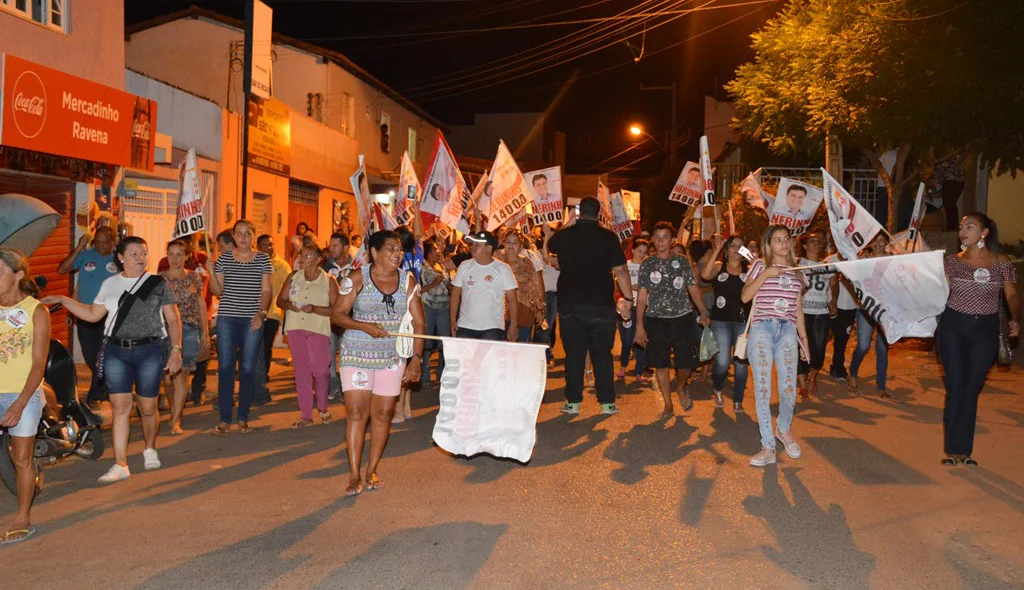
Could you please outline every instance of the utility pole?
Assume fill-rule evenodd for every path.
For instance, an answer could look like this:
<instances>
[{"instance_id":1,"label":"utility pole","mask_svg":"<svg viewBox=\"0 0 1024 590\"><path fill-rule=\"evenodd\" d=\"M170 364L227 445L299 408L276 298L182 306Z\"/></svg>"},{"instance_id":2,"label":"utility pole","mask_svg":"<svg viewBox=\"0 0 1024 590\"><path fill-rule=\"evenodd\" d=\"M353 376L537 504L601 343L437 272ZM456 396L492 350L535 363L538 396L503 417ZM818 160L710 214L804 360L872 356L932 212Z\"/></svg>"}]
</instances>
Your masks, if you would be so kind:
<instances>
[{"instance_id":1,"label":"utility pole","mask_svg":"<svg viewBox=\"0 0 1024 590\"><path fill-rule=\"evenodd\" d=\"M676 160L676 152L677 148L676 135L678 126L677 117L676 82L673 81L671 85L663 86L648 86L640 85L640 91L669 91L671 95L671 119L668 142L669 144L669 155L670 163L674 164Z\"/></svg>"}]
</instances>

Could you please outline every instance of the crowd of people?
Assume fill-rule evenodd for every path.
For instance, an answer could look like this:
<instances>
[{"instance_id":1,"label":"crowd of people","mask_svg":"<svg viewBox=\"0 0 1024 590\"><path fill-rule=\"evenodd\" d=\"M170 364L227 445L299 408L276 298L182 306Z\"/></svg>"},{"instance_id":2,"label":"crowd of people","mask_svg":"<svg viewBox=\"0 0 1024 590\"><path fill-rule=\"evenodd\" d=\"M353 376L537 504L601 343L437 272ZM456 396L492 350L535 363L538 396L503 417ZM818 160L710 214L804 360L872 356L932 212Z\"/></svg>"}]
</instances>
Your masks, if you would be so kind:
<instances>
[{"instance_id":1,"label":"crowd of people","mask_svg":"<svg viewBox=\"0 0 1024 590\"><path fill-rule=\"evenodd\" d=\"M167 393L170 435L182 435L185 403L203 404L209 359L216 353L218 422L211 435L251 434L250 407L271 401L268 379L274 341L283 327L294 371L298 428L331 423L330 401L344 398L349 475L346 496L383 487L378 469L393 423L413 418L411 399L439 381L444 367L443 342L420 337L405 343L398 333L545 344L550 367L558 341L565 352L564 414L580 414L585 387L592 382L602 414L617 414L616 387L630 378L661 393L664 419L693 410L690 381L709 376L716 410L725 407L725 383L732 368L732 408L742 414L748 375L752 375L761 449L748 460L753 467L776 463L776 440L792 460L801 456L792 421L797 400L815 394L832 333L831 379L857 390L859 368L875 338L877 395L885 397L888 345L882 328L859 308L855 292L843 276L820 262L832 262L825 233L815 229L796 240L783 225L771 225L759 240L737 235L681 243L682 230L665 221L624 242L599 223L600 203L590 196L568 211L565 226L472 231L460 242L424 234L418 213L413 224L361 237L334 232L325 243L301 226L281 258L270 235L256 235L253 223L243 220L216 236L216 256L208 256L205 234L171 241L155 275L148 272L150 247L141 237L117 238L109 227L83 238L58 270L78 275L76 294L38 298L25 255L0 247L0 388L0 426L9 430L19 480L19 509L4 541L16 541L28 535L33 478L32 445L43 404L40 388L50 336L48 306L61 305L76 318L82 354L93 375L86 400L111 402L114 462L98 481L110 483L130 478L127 451L133 408L142 417L144 469L157 469L161 393ZM946 380L944 465L977 464L972 455L978 397L998 347L1000 298L1009 303L1011 336L1019 333L1015 269L999 248L995 224L983 214L968 214L959 225L962 251L944 262L951 293L936 334ZM719 351L709 359L698 355L704 329L713 333ZM884 234L865 250L866 257L891 255ZM845 367L847 343L855 325L857 337L849 368ZM774 426L769 405L774 391L780 402ZM363 468L363 446L369 428L370 450ZM619 333L618 363L611 356Z\"/></svg>"}]
</instances>

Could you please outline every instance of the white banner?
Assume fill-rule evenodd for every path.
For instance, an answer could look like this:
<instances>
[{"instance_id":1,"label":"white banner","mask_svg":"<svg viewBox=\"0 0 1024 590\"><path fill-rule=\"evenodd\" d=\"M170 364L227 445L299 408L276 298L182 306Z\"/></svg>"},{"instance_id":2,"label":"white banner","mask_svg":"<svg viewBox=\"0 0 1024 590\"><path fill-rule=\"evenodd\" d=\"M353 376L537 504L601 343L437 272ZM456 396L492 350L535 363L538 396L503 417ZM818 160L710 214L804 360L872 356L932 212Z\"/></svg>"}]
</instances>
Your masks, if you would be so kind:
<instances>
[{"instance_id":1,"label":"white banner","mask_svg":"<svg viewBox=\"0 0 1024 590\"><path fill-rule=\"evenodd\" d=\"M597 194L597 199L600 205L599 222L602 226L610 227L612 219L612 214L610 196L608 187L599 180Z\"/></svg>"},{"instance_id":2,"label":"white banner","mask_svg":"<svg viewBox=\"0 0 1024 590\"><path fill-rule=\"evenodd\" d=\"M620 191L628 214L630 219L635 221L640 219L641 208L641 204L640 200L641 196L639 192L626 190Z\"/></svg>"},{"instance_id":3,"label":"white banner","mask_svg":"<svg viewBox=\"0 0 1024 590\"><path fill-rule=\"evenodd\" d=\"M823 198L822 190L807 184L786 178L782 178L780 182L776 197L768 212L769 224L776 224L785 225L794 237L804 234L808 229Z\"/></svg>"},{"instance_id":4,"label":"white banner","mask_svg":"<svg viewBox=\"0 0 1024 590\"><path fill-rule=\"evenodd\" d=\"M173 238L177 238L205 231L206 227L203 212L203 201L199 185L195 149L189 149L185 158L179 165L179 194Z\"/></svg>"},{"instance_id":5,"label":"white banner","mask_svg":"<svg viewBox=\"0 0 1024 590\"><path fill-rule=\"evenodd\" d=\"M368 179L366 173L364 161L364 157L361 153L359 156L359 167L356 172L350 178L350 182L357 205L358 211L358 218L360 225L360 230L364 236L368 236L371 232L373 224L373 215L372 198L369 191Z\"/></svg>"},{"instance_id":6,"label":"white banner","mask_svg":"<svg viewBox=\"0 0 1024 590\"><path fill-rule=\"evenodd\" d=\"M611 229L621 241L628 238L632 235L633 229L633 225L620 191L610 195L610 200L612 212L612 220Z\"/></svg>"},{"instance_id":7,"label":"white banner","mask_svg":"<svg viewBox=\"0 0 1024 590\"><path fill-rule=\"evenodd\" d=\"M904 230L893 235L893 241L896 247L904 252L913 253L928 252L932 250L929 245L925 242L921 233L917 232L916 237L911 239L910 234L910 230Z\"/></svg>"},{"instance_id":8,"label":"white banner","mask_svg":"<svg viewBox=\"0 0 1024 590\"><path fill-rule=\"evenodd\" d=\"M689 160L685 164L669 197L670 201L678 202L690 207L699 205L702 201L704 192L701 169L700 165Z\"/></svg>"},{"instance_id":9,"label":"white banner","mask_svg":"<svg viewBox=\"0 0 1024 590\"><path fill-rule=\"evenodd\" d=\"M540 170L525 173L524 177L533 197L532 208L532 221L534 225L540 225L546 223L562 222L563 206L561 175L561 168L557 166Z\"/></svg>"},{"instance_id":10,"label":"white banner","mask_svg":"<svg viewBox=\"0 0 1024 590\"><path fill-rule=\"evenodd\" d=\"M384 204L374 202L373 206L375 210L375 215L378 227L384 230L391 231L395 230L400 225L392 215L390 210Z\"/></svg>"},{"instance_id":11,"label":"white banner","mask_svg":"<svg viewBox=\"0 0 1024 590\"><path fill-rule=\"evenodd\" d=\"M489 176L492 183L492 192L489 205L487 230L493 231L524 209L531 198L524 176L504 142L500 140L498 150Z\"/></svg>"},{"instance_id":12,"label":"white banner","mask_svg":"<svg viewBox=\"0 0 1024 590\"><path fill-rule=\"evenodd\" d=\"M925 183L919 183L914 208L911 217L908 231L909 233L908 238L913 243L919 236L920 225L926 212L926 207L924 201Z\"/></svg>"},{"instance_id":13,"label":"white banner","mask_svg":"<svg viewBox=\"0 0 1024 590\"><path fill-rule=\"evenodd\" d=\"M524 463L530 460L536 440L536 420L544 396L546 381L546 346L541 345L449 338L442 338L445 363L440 389L440 405L433 431L433 439L440 448L457 455L471 456L481 453L513 459Z\"/></svg>"},{"instance_id":14,"label":"white banner","mask_svg":"<svg viewBox=\"0 0 1024 590\"><path fill-rule=\"evenodd\" d=\"M715 204L714 184L707 135L700 137L700 163L703 182L703 207L713 207Z\"/></svg>"},{"instance_id":15,"label":"white banner","mask_svg":"<svg viewBox=\"0 0 1024 590\"><path fill-rule=\"evenodd\" d=\"M394 217L397 223L402 225L409 224L412 219L412 206L419 201L422 194L422 189L418 178L407 151L403 153L400 171L399 186L395 198L395 212Z\"/></svg>"},{"instance_id":16,"label":"white banner","mask_svg":"<svg viewBox=\"0 0 1024 590\"><path fill-rule=\"evenodd\" d=\"M273 12L271 8L259 0L251 0L253 4L252 11L252 51L250 68L250 87L248 91L264 99L271 99L272 65L272 28Z\"/></svg>"},{"instance_id":17,"label":"white banner","mask_svg":"<svg viewBox=\"0 0 1024 590\"><path fill-rule=\"evenodd\" d=\"M825 206L829 217L831 235L838 251L846 260L854 260L862 249L867 246L883 228L866 209L858 204L853 197L822 167Z\"/></svg>"},{"instance_id":18,"label":"white banner","mask_svg":"<svg viewBox=\"0 0 1024 590\"><path fill-rule=\"evenodd\" d=\"M774 204L775 198L764 190L761 184L760 174L761 168L749 174L742 182L740 188L740 192L745 202L752 207L767 211Z\"/></svg>"},{"instance_id":19,"label":"white banner","mask_svg":"<svg viewBox=\"0 0 1024 590\"><path fill-rule=\"evenodd\" d=\"M943 264L944 251L930 252L871 258L838 262L834 266L851 281L860 304L860 309L883 328L887 341L891 344L904 337L933 337L937 322L937 317L945 308L949 290Z\"/></svg>"},{"instance_id":20,"label":"white banner","mask_svg":"<svg viewBox=\"0 0 1024 590\"><path fill-rule=\"evenodd\" d=\"M444 213L445 208L454 189L459 189L453 193L459 195L469 191L452 153L439 130L435 139L431 163L426 175L420 209L423 214L434 217L423 220L425 226L432 225L433 221L440 220Z\"/></svg>"},{"instance_id":21,"label":"white banner","mask_svg":"<svg viewBox=\"0 0 1024 590\"><path fill-rule=\"evenodd\" d=\"M441 216L441 220L443 224L464 234L470 233L469 225L466 220L468 211L468 207L471 196L464 184L458 184L452 189L447 203Z\"/></svg>"}]
</instances>

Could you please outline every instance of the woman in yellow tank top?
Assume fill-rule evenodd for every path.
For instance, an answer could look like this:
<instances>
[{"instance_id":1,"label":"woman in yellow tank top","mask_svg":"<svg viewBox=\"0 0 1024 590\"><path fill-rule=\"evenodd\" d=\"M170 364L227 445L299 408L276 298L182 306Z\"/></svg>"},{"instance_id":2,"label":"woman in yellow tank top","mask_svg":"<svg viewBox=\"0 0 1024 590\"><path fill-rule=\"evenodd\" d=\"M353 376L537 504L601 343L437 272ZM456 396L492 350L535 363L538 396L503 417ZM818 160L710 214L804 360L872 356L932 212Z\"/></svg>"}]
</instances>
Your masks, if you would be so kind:
<instances>
[{"instance_id":1,"label":"woman in yellow tank top","mask_svg":"<svg viewBox=\"0 0 1024 590\"><path fill-rule=\"evenodd\" d=\"M50 318L47 308L33 297L39 291L29 278L29 265L25 255L15 250L0 247L0 428L7 429L11 437L12 457L16 468L18 493L18 511L0 539L0 545L24 541L36 531L30 524L30 511L35 492L36 473L33 454L36 433L45 403L41 387L49 348L50 334Z\"/></svg>"},{"instance_id":2,"label":"woman in yellow tank top","mask_svg":"<svg viewBox=\"0 0 1024 590\"><path fill-rule=\"evenodd\" d=\"M322 251L314 244L306 244L301 250L297 261L300 267L284 282L276 304L286 312L285 328L293 361L300 417L292 426L298 428L313 424L314 381L316 404L323 424L328 424L332 420L328 408L329 378L331 346L330 342L331 326L330 315L339 290L336 280L321 269Z\"/></svg>"}]
</instances>

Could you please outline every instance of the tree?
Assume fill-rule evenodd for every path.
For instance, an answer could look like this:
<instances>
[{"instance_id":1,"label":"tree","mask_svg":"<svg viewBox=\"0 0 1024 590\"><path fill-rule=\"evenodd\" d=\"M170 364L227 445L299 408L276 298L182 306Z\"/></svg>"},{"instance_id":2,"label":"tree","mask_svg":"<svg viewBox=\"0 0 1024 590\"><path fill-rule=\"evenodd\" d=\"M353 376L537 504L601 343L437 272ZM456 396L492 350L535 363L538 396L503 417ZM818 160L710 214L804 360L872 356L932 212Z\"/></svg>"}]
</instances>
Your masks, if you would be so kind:
<instances>
[{"instance_id":1,"label":"tree","mask_svg":"<svg viewBox=\"0 0 1024 590\"><path fill-rule=\"evenodd\" d=\"M926 177L936 162L967 153L1005 173L1024 169L1024 120L1016 112L1024 97L1024 78L1019 69L1024 60L1024 46L1016 42L1018 23L1024 21L1024 3L995 0L793 0L753 36L754 61L741 65L727 88L736 101L736 127L780 154L822 148L830 135L869 158L885 183L889 201L887 226L895 232L898 199L908 185ZM896 148L898 158L891 176L880 161L881 154Z\"/></svg>"}]
</instances>

